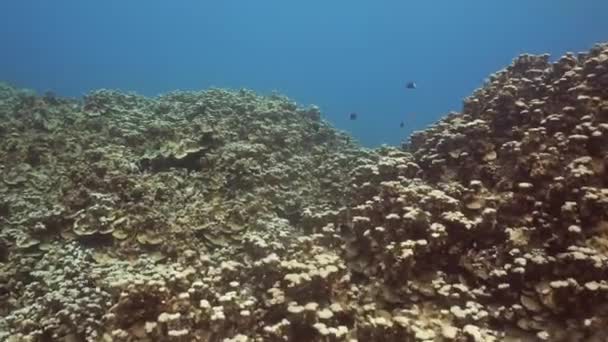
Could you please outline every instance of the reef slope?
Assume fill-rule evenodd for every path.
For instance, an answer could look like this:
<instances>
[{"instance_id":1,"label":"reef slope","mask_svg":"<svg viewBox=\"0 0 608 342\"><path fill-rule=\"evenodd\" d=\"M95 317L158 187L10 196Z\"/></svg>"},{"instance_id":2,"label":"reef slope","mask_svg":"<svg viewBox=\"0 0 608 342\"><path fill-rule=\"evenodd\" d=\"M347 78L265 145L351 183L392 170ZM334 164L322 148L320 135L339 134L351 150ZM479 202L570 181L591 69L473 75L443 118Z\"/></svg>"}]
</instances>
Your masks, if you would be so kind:
<instances>
[{"instance_id":1,"label":"reef slope","mask_svg":"<svg viewBox=\"0 0 608 342\"><path fill-rule=\"evenodd\" d=\"M153 99L106 90L94 92L80 101L33 94L4 85L0 89L0 340L21 341L604 341L608 336L608 45L598 45L585 54L567 55L550 64L547 56L521 55L463 102L462 113L451 113L428 129L416 133L400 148L361 149L321 119L318 108L301 108L281 95L263 97L247 91L176 92Z\"/></svg>"}]
</instances>

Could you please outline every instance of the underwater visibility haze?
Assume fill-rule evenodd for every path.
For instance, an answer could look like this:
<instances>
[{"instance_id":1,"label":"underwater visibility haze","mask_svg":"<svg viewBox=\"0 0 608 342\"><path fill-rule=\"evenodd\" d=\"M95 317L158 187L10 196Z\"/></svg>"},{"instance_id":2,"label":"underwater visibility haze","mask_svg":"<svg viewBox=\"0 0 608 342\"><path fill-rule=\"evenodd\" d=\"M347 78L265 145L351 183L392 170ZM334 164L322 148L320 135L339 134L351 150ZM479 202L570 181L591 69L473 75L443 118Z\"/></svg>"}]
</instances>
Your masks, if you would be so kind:
<instances>
[{"instance_id":1,"label":"underwater visibility haze","mask_svg":"<svg viewBox=\"0 0 608 342\"><path fill-rule=\"evenodd\" d=\"M66 1L2 1L0 11L0 342L259 342L263 341L332 342L457 342L608 341L608 33L606 1L231 1Z\"/></svg>"},{"instance_id":2,"label":"underwater visibility haze","mask_svg":"<svg viewBox=\"0 0 608 342\"><path fill-rule=\"evenodd\" d=\"M558 56L568 51L579 52L607 38L608 30L604 14L608 12L608 2L597 0L575 1L523 0L492 2L476 0L460 1L321 1L289 2L277 0L255 1L106 1L93 3L73 0L39 1L4 1L0 6L0 37L2 41L0 71L2 79L22 87L54 92L62 96L79 97L92 90L103 88L130 91L149 96L176 90L196 90L210 87L247 88L266 94L275 90L303 104L316 104L334 125L349 132L364 145L371 147L384 143L396 145L413 131L427 126L451 110L459 110L462 98L481 85L488 74L502 68L520 53L548 53ZM419 83L416 92L405 92L405 86L410 80ZM349 120L351 111L360 114L356 123Z\"/></svg>"}]
</instances>

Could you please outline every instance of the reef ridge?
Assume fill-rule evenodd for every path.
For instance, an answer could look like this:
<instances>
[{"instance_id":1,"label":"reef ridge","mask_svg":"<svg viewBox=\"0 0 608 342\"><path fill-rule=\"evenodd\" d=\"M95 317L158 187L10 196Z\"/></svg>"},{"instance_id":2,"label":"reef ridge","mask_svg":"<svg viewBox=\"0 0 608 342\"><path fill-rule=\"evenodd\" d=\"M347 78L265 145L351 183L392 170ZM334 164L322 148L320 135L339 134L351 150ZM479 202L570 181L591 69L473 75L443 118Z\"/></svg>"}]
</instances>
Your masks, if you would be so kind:
<instances>
[{"instance_id":1,"label":"reef ridge","mask_svg":"<svg viewBox=\"0 0 608 342\"><path fill-rule=\"evenodd\" d=\"M566 55L551 63L548 55L521 55L465 100L462 110L411 136L401 147L360 148L349 136L330 127L317 107L301 107L282 95L260 96L248 90L211 89L199 92L176 92L152 98L108 90L94 91L79 101L0 85L0 341L10 341L480 341L606 341L608 333L608 44L598 44L587 52Z\"/></svg>"}]
</instances>

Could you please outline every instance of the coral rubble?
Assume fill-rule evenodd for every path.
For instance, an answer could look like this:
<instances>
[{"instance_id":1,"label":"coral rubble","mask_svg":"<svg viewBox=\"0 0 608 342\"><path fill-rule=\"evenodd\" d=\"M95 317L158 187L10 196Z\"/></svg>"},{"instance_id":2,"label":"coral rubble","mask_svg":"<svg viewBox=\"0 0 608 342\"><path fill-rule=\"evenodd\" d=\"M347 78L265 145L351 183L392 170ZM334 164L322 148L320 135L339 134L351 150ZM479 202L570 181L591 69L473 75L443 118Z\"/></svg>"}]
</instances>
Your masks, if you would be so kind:
<instances>
[{"instance_id":1,"label":"coral rubble","mask_svg":"<svg viewBox=\"0 0 608 342\"><path fill-rule=\"evenodd\" d=\"M465 100L462 113L451 113L424 131L414 133L401 148L361 149L321 119L318 107L301 108L283 96L258 96L249 91L176 92L153 99L106 90L94 92L79 102L47 94L40 96L4 85L0 89L0 341L574 341L605 341L608 329L608 45L598 45L586 53L566 55L551 64L547 56L521 55Z\"/></svg>"}]
</instances>

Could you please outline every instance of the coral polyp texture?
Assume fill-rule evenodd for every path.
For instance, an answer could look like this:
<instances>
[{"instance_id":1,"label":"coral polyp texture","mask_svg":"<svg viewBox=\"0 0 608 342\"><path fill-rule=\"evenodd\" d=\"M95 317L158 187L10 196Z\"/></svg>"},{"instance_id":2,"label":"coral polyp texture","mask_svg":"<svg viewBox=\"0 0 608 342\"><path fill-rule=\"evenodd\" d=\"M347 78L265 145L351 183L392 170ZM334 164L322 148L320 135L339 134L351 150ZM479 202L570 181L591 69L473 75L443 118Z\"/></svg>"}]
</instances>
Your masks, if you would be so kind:
<instances>
[{"instance_id":1,"label":"coral polyp texture","mask_svg":"<svg viewBox=\"0 0 608 342\"><path fill-rule=\"evenodd\" d=\"M81 101L38 95L4 85L0 89L0 340L5 341L503 341L605 341L608 337L608 45L600 44L585 53L566 55L551 63L548 56L521 55L465 100L461 113L452 113L426 130L414 133L401 147L361 148L322 119L318 107L303 108L281 95L259 96L252 92L215 89L202 92L178 92L152 98L105 90L93 92Z\"/></svg>"}]
</instances>

